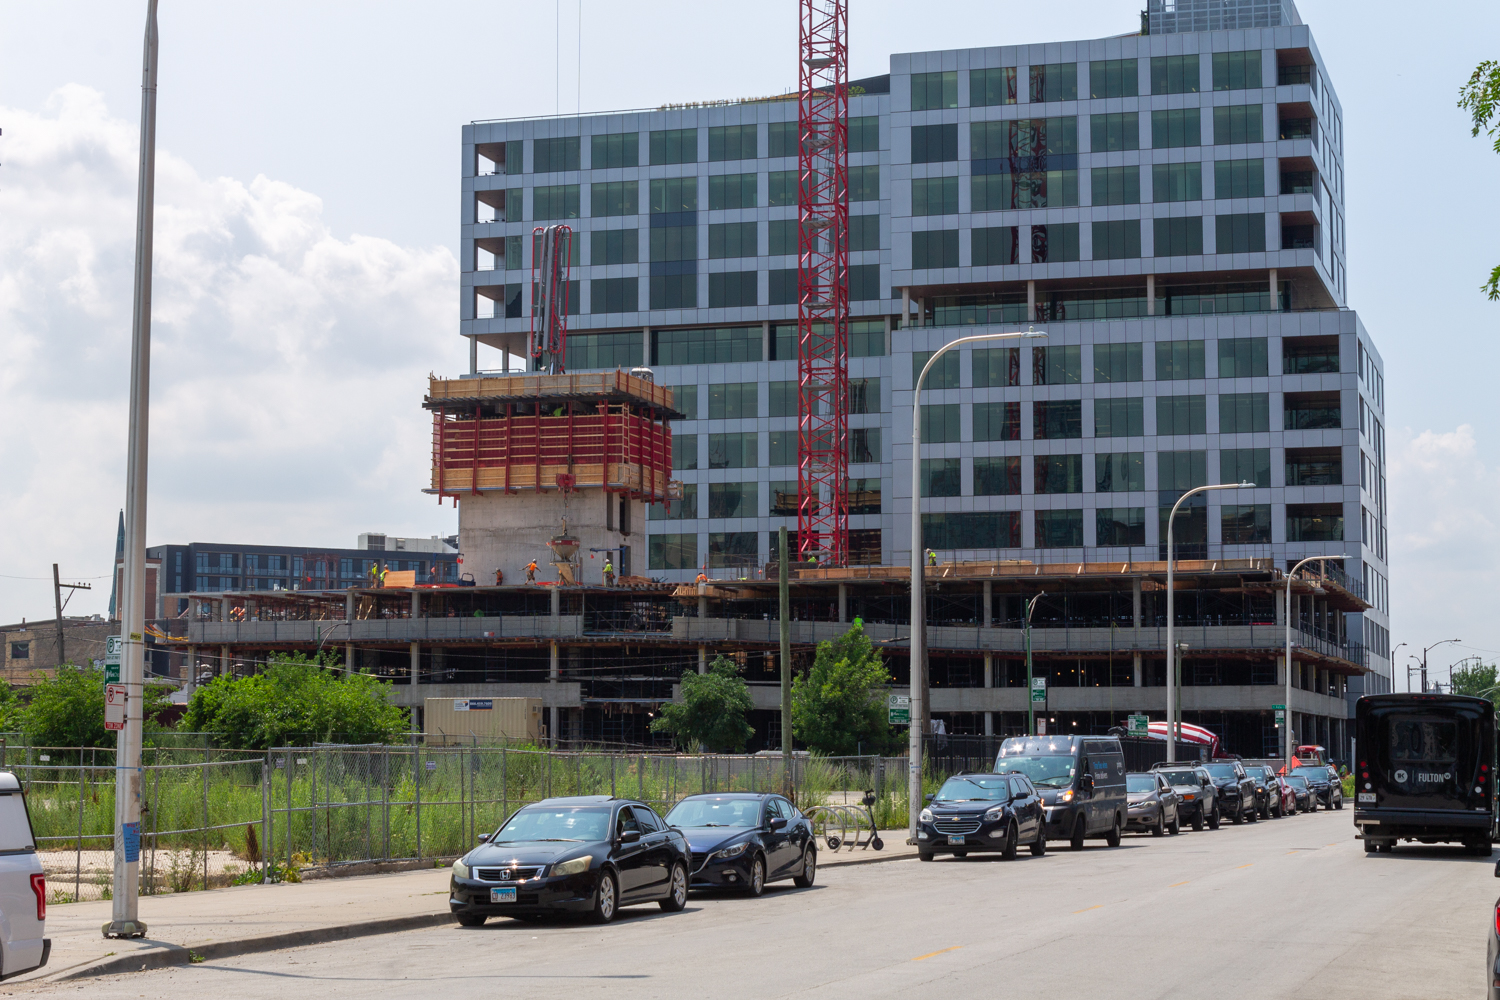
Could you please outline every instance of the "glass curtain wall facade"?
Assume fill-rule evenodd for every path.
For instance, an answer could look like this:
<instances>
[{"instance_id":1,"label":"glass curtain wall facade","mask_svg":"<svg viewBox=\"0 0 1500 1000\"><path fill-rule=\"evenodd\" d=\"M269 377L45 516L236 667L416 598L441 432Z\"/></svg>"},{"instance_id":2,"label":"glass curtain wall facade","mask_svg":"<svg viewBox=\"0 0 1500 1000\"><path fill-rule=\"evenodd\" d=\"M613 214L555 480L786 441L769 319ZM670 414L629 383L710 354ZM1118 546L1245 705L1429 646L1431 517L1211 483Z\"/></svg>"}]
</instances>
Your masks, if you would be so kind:
<instances>
[{"instance_id":1,"label":"glass curtain wall facade","mask_svg":"<svg viewBox=\"0 0 1500 1000\"><path fill-rule=\"evenodd\" d=\"M1166 510L1191 486L1249 479L1254 489L1218 492L1177 520L1181 558L1270 558L1283 567L1307 555L1350 553L1346 574L1374 606L1348 628L1368 648L1377 690L1390 678L1383 365L1374 342L1347 303L1342 109L1310 30L1287 1L1270 14L1190 32L1154 16L1151 35L892 55L889 75L856 82L850 102L851 329L850 522L854 560L898 566L910 557L912 380L928 354L961 335L1037 328L1049 337L1011 352L959 349L931 374L924 392L923 512L941 559L1019 559L1045 563L1164 559ZM636 113L472 123L464 128L461 333L472 340L475 371L520 364L529 318L531 228L556 220L574 228L577 315L570 317L569 354L580 370L647 365L680 395L676 475L690 487L678 509L650 513L652 576L688 582L702 565L766 562L781 524L795 529L796 429L796 101L790 98Z\"/></svg>"}]
</instances>

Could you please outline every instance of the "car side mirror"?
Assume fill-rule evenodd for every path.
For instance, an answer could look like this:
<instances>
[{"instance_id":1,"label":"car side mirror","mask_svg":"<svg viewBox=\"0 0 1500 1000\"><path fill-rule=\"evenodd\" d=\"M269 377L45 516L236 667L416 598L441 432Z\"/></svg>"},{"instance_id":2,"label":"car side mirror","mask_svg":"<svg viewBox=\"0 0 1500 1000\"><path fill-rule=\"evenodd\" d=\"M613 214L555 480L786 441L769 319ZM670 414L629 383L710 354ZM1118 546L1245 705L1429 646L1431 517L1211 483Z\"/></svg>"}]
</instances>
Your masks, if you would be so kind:
<instances>
[{"instance_id":1,"label":"car side mirror","mask_svg":"<svg viewBox=\"0 0 1500 1000\"><path fill-rule=\"evenodd\" d=\"M488 843L491 839L493 835L488 833L479 835L477 839L479 843Z\"/></svg>"},{"instance_id":2,"label":"car side mirror","mask_svg":"<svg viewBox=\"0 0 1500 1000\"><path fill-rule=\"evenodd\" d=\"M636 843L640 841L641 837L640 831L636 830L627 830L620 834L618 840L621 845Z\"/></svg>"},{"instance_id":3,"label":"car side mirror","mask_svg":"<svg viewBox=\"0 0 1500 1000\"><path fill-rule=\"evenodd\" d=\"M785 829L789 822L784 817L772 817L769 822L769 829L774 832Z\"/></svg>"},{"instance_id":4,"label":"car side mirror","mask_svg":"<svg viewBox=\"0 0 1500 1000\"><path fill-rule=\"evenodd\" d=\"M928 803L932 802L935 796L935 793L929 793L924 796L924 801Z\"/></svg>"},{"instance_id":5,"label":"car side mirror","mask_svg":"<svg viewBox=\"0 0 1500 1000\"><path fill-rule=\"evenodd\" d=\"M1201 787L1209 787L1211 781L1206 777L1200 777L1200 783Z\"/></svg>"}]
</instances>

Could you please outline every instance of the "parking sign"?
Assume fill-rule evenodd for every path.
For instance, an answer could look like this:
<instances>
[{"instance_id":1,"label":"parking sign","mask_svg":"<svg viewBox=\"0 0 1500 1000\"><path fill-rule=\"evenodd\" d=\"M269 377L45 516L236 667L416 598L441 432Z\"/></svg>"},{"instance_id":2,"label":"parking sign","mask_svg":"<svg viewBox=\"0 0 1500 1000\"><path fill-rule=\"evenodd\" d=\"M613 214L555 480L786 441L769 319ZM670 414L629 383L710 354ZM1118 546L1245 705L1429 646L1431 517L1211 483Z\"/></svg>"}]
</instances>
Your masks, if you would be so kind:
<instances>
[{"instance_id":1,"label":"parking sign","mask_svg":"<svg viewBox=\"0 0 1500 1000\"><path fill-rule=\"evenodd\" d=\"M888 697L888 725L910 725L910 697L905 695L897 695L893 694Z\"/></svg>"},{"instance_id":2,"label":"parking sign","mask_svg":"<svg viewBox=\"0 0 1500 1000\"><path fill-rule=\"evenodd\" d=\"M127 690L125 686L120 684L107 684L105 690L105 729L117 731L124 729L126 720Z\"/></svg>"},{"instance_id":3,"label":"parking sign","mask_svg":"<svg viewBox=\"0 0 1500 1000\"><path fill-rule=\"evenodd\" d=\"M1031 694L1031 701L1034 703L1044 703L1047 699L1047 683L1046 678L1040 677L1035 677L1032 679Z\"/></svg>"},{"instance_id":4,"label":"parking sign","mask_svg":"<svg viewBox=\"0 0 1500 1000\"><path fill-rule=\"evenodd\" d=\"M1131 736L1145 736L1149 735L1149 717L1142 714L1133 714L1128 717L1128 731Z\"/></svg>"}]
</instances>

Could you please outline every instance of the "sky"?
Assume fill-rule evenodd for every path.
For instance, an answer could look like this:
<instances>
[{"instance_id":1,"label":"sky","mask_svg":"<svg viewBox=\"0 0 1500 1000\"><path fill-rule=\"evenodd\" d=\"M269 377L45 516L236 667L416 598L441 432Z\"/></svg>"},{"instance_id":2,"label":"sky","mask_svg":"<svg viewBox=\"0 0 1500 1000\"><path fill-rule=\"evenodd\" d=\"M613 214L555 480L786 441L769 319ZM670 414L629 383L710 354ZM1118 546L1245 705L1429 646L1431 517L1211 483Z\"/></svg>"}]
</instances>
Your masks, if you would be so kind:
<instances>
[{"instance_id":1,"label":"sky","mask_svg":"<svg viewBox=\"0 0 1500 1000\"><path fill-rule=\"evenodd\" d=\"M505 5L473 2L162 0L148 544L201 541L351 546L361 531L422 536L456 531L456 514L423 494L429 432L419 405L426 375L462 372L468 359L457 329L461 125L477 119L653 107L669 102L778 94L795 85L797 5L578 0ZM1500 6L1489 0L1454 0L1429 20L1425 6L1379 0L1299 0L1345 111L1350 299L1386 363L1392 543L1392 644L1406 642L1397 659L1441 639L1462 638L1429 655L1434 678L1462 655L1500 659L1500 624L1487 602L1500 583L1500 428L1484 405L1496 365L1499 310L1477 288L1500 257L1500 156L1471 135L1456 92L1481 60L1500 57ZM67 613L105 611L124 464L144 0L0 1L0 538L0 622L52 617L51 566L97 587L74 598ZM935 0L920 9L889 0L850 0L851 78L887 72L889 53L1102 36L1136 31L1140 0L1076 0L1042 5L1004 0Z\"/></svg>"}]
</instances>

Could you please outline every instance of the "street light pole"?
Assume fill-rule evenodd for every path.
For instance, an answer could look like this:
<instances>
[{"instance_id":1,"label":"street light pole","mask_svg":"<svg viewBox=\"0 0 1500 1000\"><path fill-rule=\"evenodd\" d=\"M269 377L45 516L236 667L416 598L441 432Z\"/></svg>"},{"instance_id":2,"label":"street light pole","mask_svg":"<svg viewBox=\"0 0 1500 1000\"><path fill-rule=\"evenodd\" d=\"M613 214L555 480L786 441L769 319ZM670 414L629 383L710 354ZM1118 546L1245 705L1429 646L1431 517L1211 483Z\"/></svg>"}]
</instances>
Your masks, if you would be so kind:
<instances>
[{"instance_id":1,"label":"street light pole","mask_svg":"<svg viewBox=\"0 0 1500 1000\"><path fill-rule=\"evenodd\" d=\"M1213 490L1253 488L1255 484L1243 481L1236 484L1224 484L1200 486L1186 491L1172 507L1167 526L1167 688L1167 762L1175 762L1176 745L1181 733L1178 717L1177 698L1180 674L1177 664L1178 651L1174 639L1174 553L1173 522L1182 503L1195 494Z\"/></svg>"},{"instance_id":2,"label":"street light pole","mask_svg":"<svg viewBox=\"0 0 1500 1000\"><path fill-rule=\"evenodd\" d=\"M1028 717L1027 736L1035 736L1034 701L1031 694L1033 683L1033 668L1031 634L1031 620L1037 601L1045 594L1044 590L1028 602L1024 624L1024 637L1026 661L1027 681L1026 687L1027 693Z\"/></svg>"},{"instance_id":3,"label":"street light pole","mask_svg":"<svg viewBox=\"0 0 1500 1000\"><path fill-rule=\"evenodd\" d=\"M1428 652L1432 649L1440 645L1448 643L1457 643L1461 641L1460 639L1449 639L1447 640L1442 640L1423 649L1421 660L1421 685L1422 693L1428 693L1427 659Z\"/></svg>"},{"instance_id":4,"label":"street light pole","mask_svg":"<svg viewBox=\"0 0 1500 1000\"><path fill-rule=\"evenodd\" d=\"M1287 575L1286 581L1284 615L1285 632L1284 665L1285 676L1284 681L1283 731L1284 767L1285 773L1290 773L1292 766L1292 640L1292 619L1290 599L1293 579L1302 566L1310 562L1341 561L1349 558L1346 554L1335 556L1314 556L1305 558L1294 565Z\"/></svg>"},{"instance_id":5,"label":"street light pole","mask_svg":"<svg viewBox=\"0 0 1500 1000\"><path fill-rule=\"evenodd\" d=\"M927 376L935 363L950 349L970 344L1003 340L1046 338L1046 333L1029 331L987 334L959 338L944 345L934 352L918 375L913 387L911 554L910 671L909 773L908 778L909 812L909 843L916 843L920 813L924 806L922 798L922 765L923 735L921 721L924 717L925 687L925 617L920 464L921 440L921 413L920 392Z\"/></svg>"},{"instance_id":6,"label":"street light pole","mask_svg":"<svg viewBox=\"0 0 1500 1000\"><path fill-rule=\"evenodd\" d=\"M138 920L141 765L145 611L145 545L151 313L158 32L156 14L158 0L149 0L144 41L134 308L131 360L124 571L120 605L122 625L121 682L126 690L126 720L117 740L112 920L102 928L105 938L143 937L148 929Z\"/></svg>"}]
</instances>

